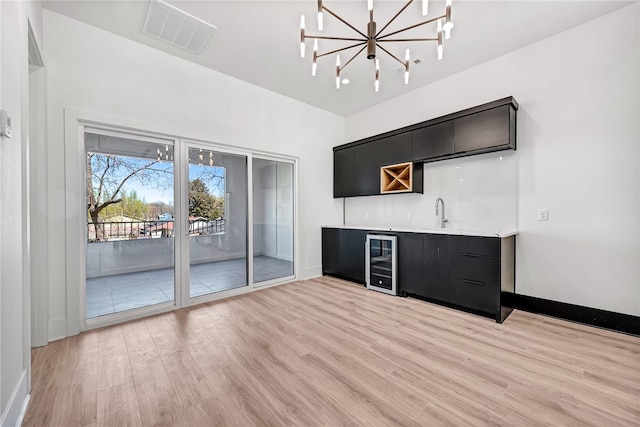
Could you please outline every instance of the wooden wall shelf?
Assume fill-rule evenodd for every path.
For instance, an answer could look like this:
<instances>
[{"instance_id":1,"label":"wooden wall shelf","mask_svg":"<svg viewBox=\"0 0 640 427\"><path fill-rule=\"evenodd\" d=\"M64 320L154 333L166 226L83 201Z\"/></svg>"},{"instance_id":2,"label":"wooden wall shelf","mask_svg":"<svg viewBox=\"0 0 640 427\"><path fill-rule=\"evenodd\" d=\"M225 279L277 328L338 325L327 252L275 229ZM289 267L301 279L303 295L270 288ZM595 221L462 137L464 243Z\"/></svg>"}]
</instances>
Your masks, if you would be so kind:
<instances>
[{"instance_id":1,"label":"wooden wall shelf","mask_svg":"<svg viewBox=\"0 0 640 427\"><path fill-rule=\"evenodd\" d=\"M381 180L380 179L381 184L380 193L383 194L394 193L413 192L413 162L406 162L406 163L384 166L380 168Z\"/></svg>"}]
</instances>

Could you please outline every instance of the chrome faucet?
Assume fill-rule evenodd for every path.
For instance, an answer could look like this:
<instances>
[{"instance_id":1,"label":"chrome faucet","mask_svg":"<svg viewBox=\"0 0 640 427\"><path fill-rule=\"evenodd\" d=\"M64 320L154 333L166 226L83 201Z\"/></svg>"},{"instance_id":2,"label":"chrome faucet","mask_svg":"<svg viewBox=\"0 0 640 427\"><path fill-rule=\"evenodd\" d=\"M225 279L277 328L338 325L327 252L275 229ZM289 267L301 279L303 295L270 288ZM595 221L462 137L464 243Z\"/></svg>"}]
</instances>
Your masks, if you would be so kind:
<instances>
[{"instance_id":1,"label":"chrome faucet","mask_svg":"<svg viewBox=\"0 0 640 427\"><path fill-rule=\"evenodd\" d=\"M439 215L439 211L438 207L440 202L442 205L442 211L440 225L441 228L445 228L446 224L449 220L445 218L445 204L443 199L439 197L439 198L436 199L435 206L435 215Z\"/></svg>"}]
</instances>

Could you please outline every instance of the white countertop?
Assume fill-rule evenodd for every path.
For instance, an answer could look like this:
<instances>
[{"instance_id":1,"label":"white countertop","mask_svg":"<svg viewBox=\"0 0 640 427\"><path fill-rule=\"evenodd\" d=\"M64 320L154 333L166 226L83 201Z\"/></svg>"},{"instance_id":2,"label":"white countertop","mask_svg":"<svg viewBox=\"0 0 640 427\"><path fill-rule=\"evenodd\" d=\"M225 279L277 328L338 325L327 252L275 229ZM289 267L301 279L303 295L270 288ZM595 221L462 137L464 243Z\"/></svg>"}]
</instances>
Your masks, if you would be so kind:
<instances>
[{"instance_id":1,"label":"white countertop","mask_svg":"<svg viewBox=\"0 0 640 427\"><path fill-rule=\"evenodd\" d=\"M372 227L345 225L326 225L322 227L331 228L355 229L390 232L406 232L432 234L465 235L465 236L496 237L503 238L513 236L517 234L517 231L513 230L496 231L480 230L472 230L449 228L415 228L393 227Z\"/></svg>"}]
</instances>

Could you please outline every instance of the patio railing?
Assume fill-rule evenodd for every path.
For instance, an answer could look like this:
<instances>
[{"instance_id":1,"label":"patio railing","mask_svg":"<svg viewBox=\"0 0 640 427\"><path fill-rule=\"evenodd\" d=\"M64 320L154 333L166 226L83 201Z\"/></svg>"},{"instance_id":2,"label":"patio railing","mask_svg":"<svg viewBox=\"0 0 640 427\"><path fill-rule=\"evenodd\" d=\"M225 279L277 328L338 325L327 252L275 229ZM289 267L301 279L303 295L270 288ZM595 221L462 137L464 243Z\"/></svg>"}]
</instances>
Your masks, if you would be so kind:
<instances>
[{"instance_id":1,"label":"patio railing","mask_svg":"<svg viewBox=\"0 0 640 427\"><path fill-rule=\"evenodd\" d=\"M90 221L87 225L87 241L91 243L93 242L125 240L171 237L174 235L174 220L151 220L149 221L131 221L109 222L100 222L96 224ZM190 221L189 230L190 235L206 235L221 234L225 232L225 219L219 219L211 220L197 219L199 220Z\"/></svg>"}]
</instances>

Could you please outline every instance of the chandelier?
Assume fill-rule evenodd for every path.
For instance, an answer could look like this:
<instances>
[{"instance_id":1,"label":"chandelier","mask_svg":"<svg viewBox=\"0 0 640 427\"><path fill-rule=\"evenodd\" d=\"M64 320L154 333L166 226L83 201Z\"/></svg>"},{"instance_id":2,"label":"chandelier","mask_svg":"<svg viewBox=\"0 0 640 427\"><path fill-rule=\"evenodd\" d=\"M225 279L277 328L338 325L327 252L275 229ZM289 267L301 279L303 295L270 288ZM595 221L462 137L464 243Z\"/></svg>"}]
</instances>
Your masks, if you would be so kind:
<instances>
[{"instance_id":1,"label":"chandelier","mask_svg":"<svg viewBox=\"0 0 640 427\"><path fill-rule=\"evenodd\" d=\"M329 14L353 30L357 34L352 37L346 37L311 35L306 34L305 27L305 16L301 15L300 30L300 49L301 57L305 58L305 43L307 39L313 39L313 51L312 76L316 76L317 68L317 60L322 57L336 54L336 88L339 89L341 84L341 72L359 55L366 50L366 58L373 61L375 78L374 83L375 92L379 91L380 70L379 59L376 54L378 49L388 55L404 67L404 78L405 84L409 84L410 50L406 48L404 61L393 54L382 45L386 43L411 42L437 42L437 56L440 61L443 56L443 39L449 39L453 24L451 20L451 0L446 0L444 14L417 23L399 30L383 33L389 26L393 22L412 4L414 0L409 0L379 31L374 20L373 0L366 0L369 12L369 19L366 29L366 34L326 7L322 0L318 0L317 26L319 31L323 31L324 12ZM392 38L400 33L435 22L437 31L436 37L408 38ZM318 40L334 40L352 42L350 45L323 53L319 53L318 46ZM341 57L337 53L359 47L361 48L341 66ZM422 15L426 16L428 12L428 0L422 0Z\"/></svg>"}]
</instances>

